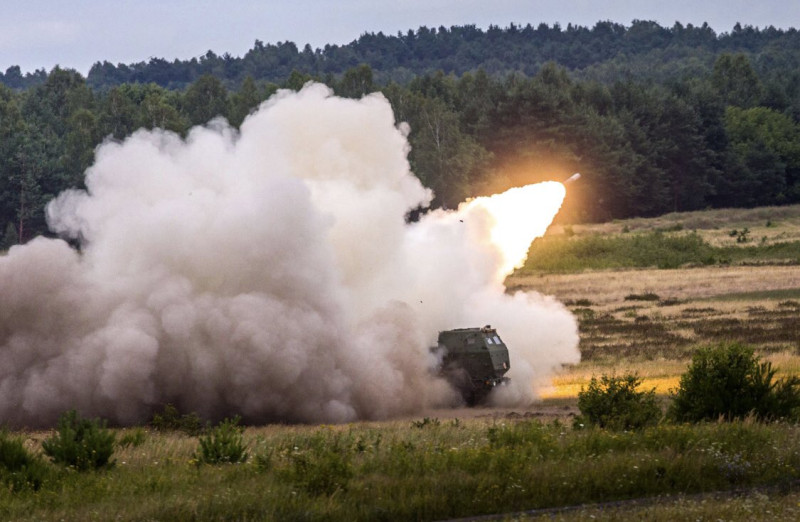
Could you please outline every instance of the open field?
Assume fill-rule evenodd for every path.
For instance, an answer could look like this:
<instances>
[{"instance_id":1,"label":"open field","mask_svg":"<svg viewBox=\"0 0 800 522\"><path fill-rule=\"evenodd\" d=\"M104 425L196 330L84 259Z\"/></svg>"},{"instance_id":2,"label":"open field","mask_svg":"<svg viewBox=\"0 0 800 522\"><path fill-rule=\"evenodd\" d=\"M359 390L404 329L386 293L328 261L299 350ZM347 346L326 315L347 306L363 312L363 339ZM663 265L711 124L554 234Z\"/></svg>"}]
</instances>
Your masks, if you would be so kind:
<instances>
[{"instance_id":1,"label":"open field","mask_svg":"<svg viewBox=\"0 0 800 522\"><path fill-rule=\"evenodd\" d=\"M598 224L572 225L554 225L550 233L557 235L563 234L568 227L575 235L616 234L631 232L670 231L696 231L715 246L725 246L733 244L744 245L736 242L736 235L731 234L732 230L740 231L746 228L751 241L760 242L766 237L766 242L793 241L800 240L800 204L777 207L761 207L750 209L720 209L666 214L655 218L637 218Z\"/></svg>"},{"instance_id":2,"label":"open field","mask_svg":"<svg viewBox=\"0 0 800 522\"><path fill-rule=\"evenodd\" d=\"M115 466L104 471L76 472L51 465L39 491L0 489L0 519L14 520L433 520L554 508L600 502L661 498L657 505L623 504L610 508L563 512L564 519L588 519L583 514L667 513L656 520L665 520L676 513L709 513L709 505L694 498L680 501L680 495L725 491L752 490L751 502L727 510L742 520L765 503L765 490L776 499L775 513L794 514L797 482L800 477L800 433L797 426L746 422L685 426L663 425L636 432L609 432L594 429L574 430L560 422L545 423L529 419L421 420L327 426L272 426L247 429L243 434L250 456L244 464L197 464L198 438L175 432L142 432L138 443L117 449ZM28 433L26 445L36 451L46 433ZM120 430L119 438L132 430Z\"/></svg>"},{"instance_id":3,"label":"open field","mask_svg":"<svg viewBox=\"0 0 800 522\"><path fill-rule=\"evenodd\" d=\"M717 520L796 520L800 514L800 426L784 423L759 424L753 421L691 425L662 424L634 433L572 428L578 392L595 376L632 371L643 377L645 389L654 387L665 404L698 346L733 339L753 345L761 357L774 363L782 374L800 375L800 264L763 261L756 266L731 264L670 269L585 270L573 273L518 273L506 282L511 292L521 288L555 296L574 312L580 326L582 363L568 367L554 379L542 402L529 408L507 409L485 407L430 411L394 421L327 426L277 425L247 428L243 434L249 456L243 464L198 464L198 438L178 432L154 431L151 427L117 430L117 440L139 434L137 443L117 447L112 469L84 474L49 464L40 490L0 488L0 520L431 520L509 513L512 520ZM673 220L711 223L708 234L734 226L758 231L756 220L774 219L769 227L797 240L789 225L800 227L800 207L770 218L756 209L733 217L713 212L574 228L574 238L587 234L618 236L674 225ZM21 432L28 450L41 455L42 441L53 432Z\"/></svg>"},{"instance_id":4,"label":"open field","mask_svg":"<svg viewBox=\"0 0 800 522\"><path fill-rule=\"evenodd\" d=\"M545 397L574 397L593 375L634 370L642 376L646 387L655 387L662 395L675 388L696 346L728 340L737 340L753 345L763 358L771 361L784 373L800 374L800 266L734 267L704 267L673 270L643 269L620 271L597 271L574 274L549 274L516 276L508 281L514 289L531 289L556 297L573 311L580 324L582 362L556 377L553 388L545 392Z\"/></svg>"},{"instance_id":5,"label":"open field","mask_svg":"<svg viewBox=\"0 0 800 522\"><path fill-rule=\"evenodd\" d=\"M602 252L608 264L621 265L655 260L663 247L667 256L674 254L660 239L695 237L688 247L700 245L697 256L709 255L713 263L689 261L682 267L668 270L639 265L624 269L580 269L581 263L592 266L592 255L571 259L572 271L563 271L557 264L550 270L527 267L506 280L509 291L532 290L556 297L574 313L580 325L582 363L566 369L543 394L547 398L573 398L593 375L633 370L644 378L644 385L664 395L676 386L696 347L732 339L752 345L763 359L773 362L783 374L800 374L800 258L800 206L788 206L669 214L653 219L635 219L601 224L552 227L545 239L558 246L608 241L620 251ZM655 248L654 256L629 259L630 248Z\"/></svg>"}]
</instances>

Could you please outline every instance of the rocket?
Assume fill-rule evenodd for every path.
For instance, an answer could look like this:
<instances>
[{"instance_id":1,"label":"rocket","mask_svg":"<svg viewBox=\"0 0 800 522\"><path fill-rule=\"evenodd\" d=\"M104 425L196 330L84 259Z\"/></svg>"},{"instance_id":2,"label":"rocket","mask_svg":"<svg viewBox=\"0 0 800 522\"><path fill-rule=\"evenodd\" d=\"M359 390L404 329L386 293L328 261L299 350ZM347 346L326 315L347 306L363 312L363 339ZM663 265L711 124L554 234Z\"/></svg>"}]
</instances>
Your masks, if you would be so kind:
<instances>
[{"instance_id":1,"label":"rocket","mask_svg":"<svg viewBox=\"0 0 800 522\"><path fill-rule=\"evenodd\" d=\"M574 173L574 174L564 181L563 183L566 184L574 182L580 179L582 174L578 173Z\"/></svg>"}]
</instances>

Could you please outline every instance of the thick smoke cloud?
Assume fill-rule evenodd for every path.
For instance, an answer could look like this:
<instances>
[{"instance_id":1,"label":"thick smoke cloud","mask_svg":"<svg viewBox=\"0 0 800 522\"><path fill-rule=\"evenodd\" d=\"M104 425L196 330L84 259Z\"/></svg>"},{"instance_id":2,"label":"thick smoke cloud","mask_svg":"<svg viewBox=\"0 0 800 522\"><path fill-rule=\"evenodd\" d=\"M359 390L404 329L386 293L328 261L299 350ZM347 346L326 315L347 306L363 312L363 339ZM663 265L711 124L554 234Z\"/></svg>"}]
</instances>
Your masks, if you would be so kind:
<instances>
[{"instance_id":1,"label":"thick smoke cloud","mask_svg":"<svg viewBox=\"0 0 800 522\"><path fill-rule=\"evenodd\" d=\"M97 149L96 162L86 173L86 191L64 192L47 207L52 230L81 244L79 253L62 240L39 238L10 250L0 263L0 421L13 425L40 426L53 424L61 412L70 408L125 424L144 421L165 402L213 419L237 413L252 421L336 422L389 417L454 402L455 393L429 370L435 363L429 351L440 329L494 324L511 348L513 386L496 399L506 403L528 402L535 397L535 379L542 379L561 364L578 361L575 319L557 302L535 294L505 295L498 272L501 255L488 239L493 217L477 208L432 213L414 226L403 221L407 210L430 201L431 195L408 170L406 128L396 124L388 101L376 94L358 101L335 98L324 85L309 85L298 93L281 92L262 105L236 132L221 120L193 129L185 140L167 131L138 131L122 143L107 142Z\"/></svg>"}]
</instances>

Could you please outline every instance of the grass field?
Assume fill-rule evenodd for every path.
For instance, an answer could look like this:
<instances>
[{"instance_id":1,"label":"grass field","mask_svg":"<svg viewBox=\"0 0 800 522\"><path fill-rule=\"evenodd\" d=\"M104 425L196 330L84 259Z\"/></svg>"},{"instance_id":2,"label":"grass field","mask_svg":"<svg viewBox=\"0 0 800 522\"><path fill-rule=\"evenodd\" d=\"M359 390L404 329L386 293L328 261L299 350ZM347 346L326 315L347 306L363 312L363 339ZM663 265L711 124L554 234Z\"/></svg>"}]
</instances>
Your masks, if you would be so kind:
<instances>
[{"instance_id":1,"label":"grass field","mask_svg":"<svg viewBox=\"0 0 800 522\"><path fill-rule=\"evenodd\" d=\"M582 362L559 375L545 397L574 397L593 375L633 370L643 377L645 386L663 394L674 388L697 346L733 339L754 346L760 356L773 362L782 372L800 375L800 206L680 213L649 219L636 219L595 225L553 226L544 239L554 246L538 249L558 262L538 265L532 261L506 281L509 290L534 290L556 297L575 313L580 325ZM659 255L682 257L688 249L688 262L671 269L654 268ZM604 266L626 267L597 269L597 260L590 254L598 250ZM669 243L670 238L681 238L692 237L688 242ZM747 230L746 240L740 240L742 230ZM703 263L706 256L714 262ZM538 252L535 243L531 254Z\"/></svg>"},{"instance_id":2,"label":"grass field","mask_svg":"<svg viewBox=\"0 0 800 522\"><path fill-rule=\"evenodd\" d=\"M273 426L247 429L244 435L251 457L243 464L198 465L196 461L197 438L175 433L146 432L139 445L118 449L115 467L104 471L81 473L52 467L40 490L0 491L0 518L9 520L433 520L632 499L675 498L681 495L730 490L776 488L791 493L800 474L800 427L782 424L766 425L751 422L655 427L638 432L608 432L594 429L574 430L560 422L542 423L536 420L424 420L336 426ZM616 511L646 509L673 513L682 506L672 499L655 507L616 507ZM28 434L28 446L35 449L45 434ZM563 516L583 516L572 511ZM788 514L795 506L782 507Z\"/></svg>"},{"instance_id":3,"label":"grass field","mask_svg":"<svg viewBox=\"0 0 800 522\"><path fill-rule=\"evenodd\" d=\"M528 410L456 410L389 422L323 426L270 426L246 428L244 435L249 457L243 464L203 465L197 463L198 437L146 428L117 430L117 437L138 442L117 448L112 469L82 474L50 465L40 490L0 488L0 520L432 520L506 513L513 520L747 520L756 519L797 520L800 515L800 426L784 423L759 424L753 421L688 425L661 424L636 433L571 428L578 393L594 375L635 372L666 402L698 346L730 339L752 344L760 357L773 362L783 374L800 375L800 265L784 255L795 247L769 248L776 243L800 241L800 206L771 209L699 212L589 226L553 227L549 240L564 243L606 238L624 243L639 233L649 238L638 245L663 247L657 236L696 234L692 242L710 249L716 260L721 249L739 249L746 254L710 264L690 262L672 270L641 266L600 270L578 260L571 270L525 268L507 280L508 291L533 290L558 297L576 316L580 326L582 363L564 368L545 393L543 402ZM46 432L21 432L28 450L39 454ZM748 241L737 242L732 230L747 230Z\"/></svg>"}]
</instances>

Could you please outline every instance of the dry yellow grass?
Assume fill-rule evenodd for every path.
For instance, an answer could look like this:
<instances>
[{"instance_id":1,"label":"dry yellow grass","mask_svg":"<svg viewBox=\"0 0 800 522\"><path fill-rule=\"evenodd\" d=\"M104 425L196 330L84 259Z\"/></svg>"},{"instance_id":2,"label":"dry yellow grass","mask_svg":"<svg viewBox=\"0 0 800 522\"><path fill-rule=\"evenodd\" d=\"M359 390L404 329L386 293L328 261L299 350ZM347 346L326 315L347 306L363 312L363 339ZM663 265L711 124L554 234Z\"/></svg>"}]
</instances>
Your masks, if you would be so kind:
<instances>
[{"instance_id":1,"label":"dry yellow grass","mask_svg":"<svg viewBox=\"0 0 800 522\"><path fill-rule=\"evenodd\" d=\"M587 387L590 379L586 379L580 382L560 383L558 378L553 380L553 386L543 391L541 398L547 400L556 399L577 398L579 392ZM677 374L669 377L649 378L644 378L639 389L644 390L655 389L656 393L660 395L667 395L670 391L678 388L681 375Z\"/></svg>"},{"instance_id":2,"label":"dry yellow grass","mask_svg":"<svg viewBox=\"0 0 800 522\"><path fill-rule=\"evenodd\" d=\"M762 207L751 209L723 209L673 213L653 218L638 218L595 224L568 225L575 234L615 234L632 231L674 230L678 228L688 231L695 230L715 246L737 244L730 234L733 229L739 231L748 227L752 240L757 241L766 236L769 241L787 241L800 240L800 205L777 207ZM555 224L549 232L556 234L563 233L565 226Z\"/></svg>"},{"instance_id":3,"label":"dry yellow grass","mask_svg":"<svg viewBox=\"0 0 800 522\"><path fill-rule=\"evenodd\" d=\"M761 267L706 267L675 270L646 269L640 270L597 271L574 274L512 275L506 282L507 287L531 289L547 295L552 295L563 301L588 299L597 304L622 303L627 295L653 292L661 297L682 300L696 300L727 294L800 288L800 266L765 266Z\"/></svg>"}]
</instances>

